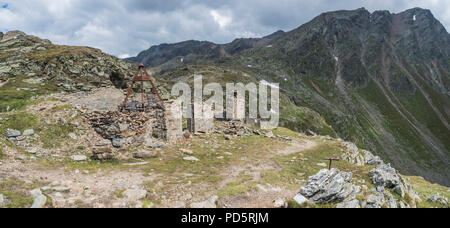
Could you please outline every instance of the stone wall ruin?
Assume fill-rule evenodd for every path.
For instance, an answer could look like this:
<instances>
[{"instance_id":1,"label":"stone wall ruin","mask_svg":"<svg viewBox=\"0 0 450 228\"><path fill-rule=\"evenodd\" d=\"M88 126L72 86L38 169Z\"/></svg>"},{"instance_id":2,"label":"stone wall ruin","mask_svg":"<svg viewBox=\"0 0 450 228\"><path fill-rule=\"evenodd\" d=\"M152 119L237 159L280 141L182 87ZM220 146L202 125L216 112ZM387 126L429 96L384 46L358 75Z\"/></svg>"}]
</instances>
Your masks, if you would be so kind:
<instances>
[{"instance_id":1,"label":"stone wall ruin","mask_svg":"<svg viewBox=\"0 0 450 228\"><path fill-rule=\"evenodd\" d=\"M126 104L122 112L119 111L121 107L123 100L116 100L116 109L96 109L92 107L91 111L84 114L89 121L91 125L98 134L105 139L111 140L114 147L120 147L137 142L143 143L154 138L162 140L173 140L182 137L182 128L181 111L173 113L172 108L177 107L173 101L166 101L162 103L155 95L147 95L145 103L138 101L140 96L132 97ZM92 102L96 104L100 102L97 97L93 97ZM181 114L179 118L177 114Z\"/></svg>"}]
</instances>

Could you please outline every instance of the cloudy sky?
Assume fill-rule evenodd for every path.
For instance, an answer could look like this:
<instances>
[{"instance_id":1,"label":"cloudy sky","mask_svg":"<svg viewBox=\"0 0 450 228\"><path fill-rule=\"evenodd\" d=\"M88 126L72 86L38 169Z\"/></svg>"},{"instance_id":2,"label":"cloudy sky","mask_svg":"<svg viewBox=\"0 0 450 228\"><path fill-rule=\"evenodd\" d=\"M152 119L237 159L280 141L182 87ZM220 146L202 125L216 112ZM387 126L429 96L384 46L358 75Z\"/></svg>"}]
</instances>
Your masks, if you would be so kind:
<instances>
[{"instance_id":1,"label":"cloudy sky","mask_svg":"<svg viewBox=\"0 0 450 228\"><path fill-rule=\"evenodd\" d=\"M281 29L287 31L291 30L308 21L323 12L344 9L353 9L364 7L370 11L384 9L396 13L415 7L429 8L437 19L450 31L450 0L298 0L0 0L0 31L19 30L44 38L50 39L54 43L61 44L89 46L99 48L108 53L121 57L133 56L154 44L177 42L190 39L205 40L221 43L229 42L238 37L260 37Z\"/></svg>"}]
</instances>

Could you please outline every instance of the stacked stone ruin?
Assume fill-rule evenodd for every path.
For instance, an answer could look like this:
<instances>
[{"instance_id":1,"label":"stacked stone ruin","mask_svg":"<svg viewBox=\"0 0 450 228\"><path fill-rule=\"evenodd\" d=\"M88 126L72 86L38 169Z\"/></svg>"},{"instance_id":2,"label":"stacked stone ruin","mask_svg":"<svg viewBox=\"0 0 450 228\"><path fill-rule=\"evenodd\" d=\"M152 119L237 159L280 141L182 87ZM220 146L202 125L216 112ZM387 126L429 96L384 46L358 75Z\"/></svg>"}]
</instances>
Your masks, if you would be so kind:
<instances>
[{"instance_id":1,"label":"stacked stone ruin","mask_svg":"<svg viewBox=\"0 0 450 228\"><path fill-rule=\"evenodd\" d=\"M162 140L171 140L182 137L182 128L181 111L177 112L173 112L171 108L176 107L174 101L166 101L163 103L153 96L149 96L144 104L138 101L133 101L127 102L123 111L119 111L120 107L115 111L94 111L85 113L85 117L89 120L90 124L101 137L111 142L108 144L96 145L93 149L94 158L99 160L112 159L111 143L113 147L120 148L126 145L132 144L135 142L141 142L150 140L154 138Z\"/></svg>"}]
</instances>

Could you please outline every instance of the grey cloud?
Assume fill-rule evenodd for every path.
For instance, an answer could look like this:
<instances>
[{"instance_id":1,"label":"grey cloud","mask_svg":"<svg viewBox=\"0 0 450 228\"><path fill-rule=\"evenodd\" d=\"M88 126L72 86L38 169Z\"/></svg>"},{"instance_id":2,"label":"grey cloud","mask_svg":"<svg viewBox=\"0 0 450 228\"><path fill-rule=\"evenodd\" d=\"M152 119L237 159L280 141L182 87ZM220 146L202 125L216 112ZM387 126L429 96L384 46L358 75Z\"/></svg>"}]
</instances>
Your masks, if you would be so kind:
<instances>
[{"instance_id":1,"label":"grey cloud","mask_svg":"<svg viewBox=\"0 0 450 228\"><path fill-rule=\"evenodd\" d=\"M448 30L450 26L450 2L443 0L426 0L422 1L406 0L387 1L371 0L360 1L354 0L317 0L313 1L285 0L156 0L149 1L143 0L131 0L127 1L117 0L63 0L59 1L49 0L2 0L9 4L8 9L0 9L0 27L1 31L16 29L45 38L50 38L54 43L63 44L90 46L102 49L106 52L119 56L125 54L134 55L154 44L177 42L190 39L205 40L221 43L229 42L238 37L263 36L280 29L287 31L295 28L307 22L323 12L344 9L353 9L364 7L371 11L385 9L395 13L414 7L429 8Z\"/></svg>"}]
</instances>

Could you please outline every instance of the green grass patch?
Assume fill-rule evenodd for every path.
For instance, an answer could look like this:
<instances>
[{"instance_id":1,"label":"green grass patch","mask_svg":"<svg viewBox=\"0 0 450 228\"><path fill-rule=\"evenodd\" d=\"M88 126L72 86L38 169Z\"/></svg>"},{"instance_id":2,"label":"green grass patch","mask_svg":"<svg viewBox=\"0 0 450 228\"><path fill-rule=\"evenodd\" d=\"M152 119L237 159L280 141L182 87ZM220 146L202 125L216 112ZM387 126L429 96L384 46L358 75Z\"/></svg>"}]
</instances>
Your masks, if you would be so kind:
<instances>
[{"instance_id":1,"label":"green grass patch","mask_svg":"<svg viewBox=\"0 0 450 228\"><path fill-rule=\"evenodd\" d=\"M245 174L245 172L242 172L239 176L236 181L232 182L226 184L224 188L221 188L218 192L218 196L221 197L233 196L246 193L247 192L253 189L257 183L253 181L253 177L250 175Z\"/></svg>"},{"instance_id":2,"label":"green grass patch","mask_svg":"<svg viewBox=\"0 0 450 228\"><path fill-rule=\"evenodd\" d=\"M0 134L3 135L7 132L8 129L12 129L19 130L22 132L26 129L36 129L39 123L39 120L37 116L33 114L31 114L27 112L14 112L16 113L2 115L3 120L0 120Z\"/></svg>"},{"instance_id":3,"label":"green grass patch","mask_svg":"<svg viewBox=\"0 0 450 228\"><path fill-rule=\"evenodd\" d=\"M5 179L0 181L0 194L4 195L7 201L3 207L8 208L30 208L34 200L32 196L30 196L28 192L33 189L34 189L40 186L34 183L28 184L24 182L14 178Z\"/></svg>"},{"instance_id":4,"label":"green grass patch","mask_svg":"<svg viewBox=\"0 0 450 228\"><path fill-rule=\"evenodd\" d=\"M432 203L427 200L429 197L433 196L438 193L442 196L448 198L446 199L450 199L450 191L448 187L430 183L421 177L415 176L410 176L412 177L408 177L413 188L419 195L419 196L422 200L422 202L417 206L420 208L450 208L450 205L445 205L435 202Z\"/></svg>"},{"instance_id":5,"label":"green grass patch","mask_svg":"<svg viewBox=\"0 0 450 228\"><path fill-rule=\"evenodd\" d=\"M14 110L20 110L31 104L34 102L31 98L35 96L42 95L50 94L58 91L57 87L51 83L33 84L27 83L22 80L27 79L27 76L18 76L13 78L9 78L9 80L7 84L1 87L0 92L0 112L6 112L9 106L9 111Z\"/></svg>"},{"instance_id":6,"label":"green grass patch","mask_svg":"<svg viewBox=\"0 0 450 228\"><path fill-rule=\"evenodd\" d=\"M45 130L44 128L39 128L38 131L41 137L40 138L43 144L43 148L49 149L54 148L60 147L63 142L64 144L64 140L68 140L69 139L68 134L74 132L76 127L69 123L65 124L61 123L57 122L59 123L53 123L45 126Z\"/></svg>"}]
</instances>

